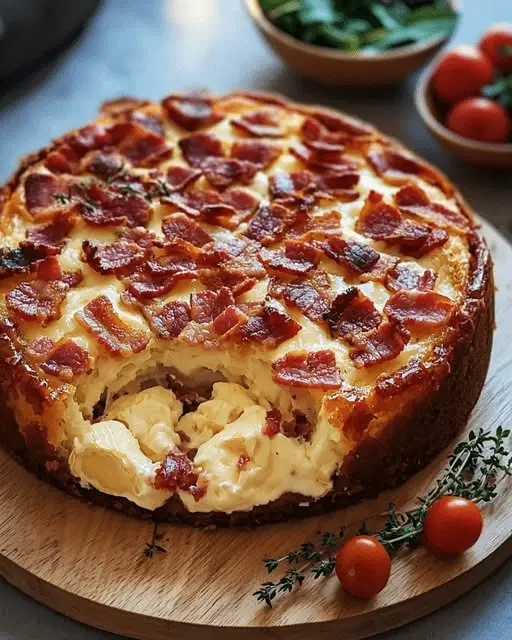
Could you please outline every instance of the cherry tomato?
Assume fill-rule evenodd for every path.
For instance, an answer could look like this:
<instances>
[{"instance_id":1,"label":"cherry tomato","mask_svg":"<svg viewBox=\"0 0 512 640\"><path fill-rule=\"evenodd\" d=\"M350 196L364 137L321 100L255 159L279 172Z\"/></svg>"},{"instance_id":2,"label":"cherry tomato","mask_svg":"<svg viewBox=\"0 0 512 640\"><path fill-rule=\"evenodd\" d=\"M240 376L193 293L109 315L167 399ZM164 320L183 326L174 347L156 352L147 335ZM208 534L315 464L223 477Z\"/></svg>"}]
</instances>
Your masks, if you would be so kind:
<instances>
[{"instance_id":1,"label":"cherry tomato","mask_svg":"<svg viewBox=\"0 0 512 640\"><path fill-rule=\"evenodd\" d=\"M336 573L344 589L353 595L367 599L373 597L385 587L389 579L391 568L391 559L383 544L371 536L359 535L350 539L339 549L336 559Z\"/></svg>"},{"instance_id":2,"label":"cherry tomato","mask_svg":"<svg viewBox=\"0 0 512 640\"><path fill-rule=\"evenodd\" d=\"M450 103L454 103L464 98L479 94L481 87L493 81L494 72L491 62L477 47L466 45L460 45L447 53L440 59L433 73L432 80L432 86L435 93L441 100Z\"/></svg>"},{"instance_id":3,"label":"cherry tomato","mask_svg":"<svg viewBox=\"0 0 512 640\"><path fill-rule=\"evenodd\" d=\"M464 137L476 140L494 143L502 143L508 141L511 131L511 119L506 109L498 103L482 97L464 99L452 107L447 116L446 124L449 129Z\"/></svg>"},{"instance_id":4,"label":"cherry tomato","mask_svg":"<svg viewBox=\"0 0 512 640\"><path fill-rule=\"evenodd\" d=\"M512 23L500 23L492 26L485 31L479 42L479 47L490 60L495 67L500 69L506 73L512 73Z\"/></svg>"},{"instance_id":5,"label":"cherry tomato","mask_svg":"<svg viewBox=\"0 0 512 640\"><path fill-rule=\"evenodd\" d=\"M424 522L424 543L432 550L441 555L454 555L465 551L474 545L482 532L483 524L482 514L475 503L466 499L455 496L444 496L434 502L428 510Z\"/></svg>"}]
</instances>

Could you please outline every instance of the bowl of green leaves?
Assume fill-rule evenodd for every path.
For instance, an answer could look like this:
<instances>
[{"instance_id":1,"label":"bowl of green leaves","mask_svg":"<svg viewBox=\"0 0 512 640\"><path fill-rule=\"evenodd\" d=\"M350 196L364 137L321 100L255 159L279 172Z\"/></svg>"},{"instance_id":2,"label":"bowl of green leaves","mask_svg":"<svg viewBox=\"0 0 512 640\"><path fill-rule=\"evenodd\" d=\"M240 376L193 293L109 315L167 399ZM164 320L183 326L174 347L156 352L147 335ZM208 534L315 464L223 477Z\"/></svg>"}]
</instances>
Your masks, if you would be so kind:
<instances>
[{"instance_id":1,"label":"bowl of green leaves","mask_svg":"<svg viewBox=\"0 0 512 640\"><path fill-rule=\"evenodd\" d=\"M460 4L457 0L245 0L247 10L261 33L276 53L305 76L323 83L360 86L395 84L427 62L451 36L457 24Z\"/></svg>"}]
</instances>

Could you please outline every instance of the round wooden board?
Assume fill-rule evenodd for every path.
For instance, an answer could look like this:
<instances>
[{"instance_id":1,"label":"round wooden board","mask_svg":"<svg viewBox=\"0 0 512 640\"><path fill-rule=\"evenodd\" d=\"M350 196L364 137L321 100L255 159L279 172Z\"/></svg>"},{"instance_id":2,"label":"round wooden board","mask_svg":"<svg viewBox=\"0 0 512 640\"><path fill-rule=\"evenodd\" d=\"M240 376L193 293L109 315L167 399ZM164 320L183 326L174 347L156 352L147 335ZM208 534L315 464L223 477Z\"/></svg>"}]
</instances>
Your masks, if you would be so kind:
<instances>
[{"instance_id":1,"label":"round wooden board","mask_svg":"<svg viewBox=\"0 0 512 640\"><path fill-rule=\"evenodd\" d=\"M267 576L261 560L268 556L278 556L313 538L318 530L336 530L344 525L355 526L383 511L391 500L401 509L427 488L443 467L449 450L429 467L400 488L363 504L326 516L248 531L230 530L206 531L171 525L161 527L166 552L145 559L143 552L152 532L152 523L136 520L80 502L38 481L0 451L0 572L11 583L39 601L64 614L95 627L142 640L198 639L205 640L317 639L335 636L355 640L410 622L446 604L474 586L512 554L510 515L512 508L512 490L503 484L498 500L486 508L484 533L473 550L454 560L437 559L421 548L400 554L394 560L391 580L386 589L371 602L363 602L342 593L335 579L308 581L293 595L278 601L272 611L256 603L252 593ZM497 300L497 328L490 372L483 392L467 429L512 423L510 392L512 381L512 247L493 229L485 224L485 232L496 264Z\"/></svg>"}]
</instances>

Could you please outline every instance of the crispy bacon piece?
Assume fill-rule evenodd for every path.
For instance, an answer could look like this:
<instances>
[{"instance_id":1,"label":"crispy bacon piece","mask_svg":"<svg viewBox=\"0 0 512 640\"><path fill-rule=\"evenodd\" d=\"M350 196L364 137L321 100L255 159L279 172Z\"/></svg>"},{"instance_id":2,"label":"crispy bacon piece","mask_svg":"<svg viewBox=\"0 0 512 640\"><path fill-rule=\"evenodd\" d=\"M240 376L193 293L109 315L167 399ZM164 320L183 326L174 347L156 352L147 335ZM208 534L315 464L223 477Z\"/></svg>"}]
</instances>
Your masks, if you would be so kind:
<instances>
[{"instance_id":1,"label":"crispy bacon piece","mask_svg":"<svg viewBox=\"0 0 512 640\"><path fill-rule=\"evenodd\" d=\"M29 242L36 246L55 248L59 248L63 246L68 236L75 225L76 219L73 215L68 212L58 212L53 217L51 221L47 224L35 226L27 230L26 237Z\"/></svg>"},{"instance_id":2,"label":"crispy bacon piece","mask_svg":"<svg viewBox=\"0 0 512 640\"><path fill-rule=\"evenodd\" d=\"M161 136L164 136L164 129L163 122L160 116L156 114L135 111L128 113L128 119L134 121L139 125L152 132Z\"/></svg>"},{"instance_id":3,"label":"crispy bacon piece","mask_svg":"<svg viewBox=\"0 0 512 640\"><path fill-rule=\"evenodd\" d=\"M399 258L383 253L379 255L379 259L372 268L365 272L356 275L355 277L358 283L373 282L377 282L384 283L388 273L391 270L399 263Z\"/></svg>"},{"instance_id":4,"label":"crispy bacon piece","mask_svg":"<svg viewBox=\"0 0 512 640\"><path fill-rule=\"evenodd\" d=\"M382 363L395 358L400 354L406 343L406 337L392 324L383 322L376 328L364 333L357 333L350 336L350 341L353 346L349 354L351 358L355 363L357 367L367 367Z\"/></svg>"},{"instance_id":5,"label":"crispy bacon piece","mask_svg":"<svg viewBox=\"0 0 512 640\"><path fill-rule=\"evenodd\" d=\"M319 252L312 246L302 242L292 241L286 242L285 249L272 250L262 249L259 256L267 268L278 271L294 275L307 273L314 269L318 264L320 257Z\"/></svg>"},{"instance_id":6,"label":"crispy bacon piece","mask_svg":"<svg viewBox=\"0 0 512 640\"><path fill-rule=\"evenodd\" d=\"M346 135L330 132L316 119L308 117L303 122L301 129L302 140L306 146L316 151L325 152L343 152L345 148Z\"/></svg>"},{"instance_id":7,"label":"crispy bacon piece","mask_svg":"<svg viewBox=\"0 0 512 640\"><path fill-rule=\"evenodd\" d=\"M25 200L28 211L36 214L38 210L45 209L53 206L57 206L57 202L53 195L58 192L61 186L61 180L52 174L32 173L25 178L24 184Z\"/></svg>"},{"instance_id":8,"label":"crispy bacon piece","mask_svg":"<svg viewBox=\"0 0 512 640\"><path fill-rule=\"evenodd\" d=\"M59 318L61 314L61 305L65 298L69 287L66 283L59 280L41 280L37 279L30 282L22 282L6 294L6 304L8 309L24 319L38 321L42 326L46 326L51 322Z\"/></svg>"},{"instance_id":9,"label":"crispy bacon piece","mask_svg":"<svg viewBox=\"0 0 512 640\"><path fill-rule=\"evenodd\" d=\"M120 96L119 98L103 102L100 107L99 113L115 117L116 116L124 115L133 111L136 109L147 106L151 103L147 100L140 99L129 96Z\"/></svg>"},{"instance_id":10,"label":"crispy bacon piece","mask_svg":"<svg viewBox=\"0 0 512 640\"><path fill-rule=\"evenodd\" d=\"M207 323L213 320L229 307L234 305L235 301L232 293L230 289L226 287L222 287L216 292L208 290L191 294L190 299L191 319L199 323Z\"/></svg>"},{"instance_id":11,"label":"crispy bacon piece","mask_svg":"<svg viewBox=\"0 0 512 640\"><path fill-rule=\"evenodd\" d=\"M196 189L195 191L179 194L173 194L169 197L162 200L163 203L170 205L190 216L202 216L213 224L216 224L230 228L236 228L240 222L252 214L258 205L258 200L250 193L237 189L231 189L221 194L213 190Z\"/></svg>"},{"instance_id":12,"label":"crispy bacon piece","mask_svg":"<svg viewBox=\"0 0 512 640\"><path fill-rule=\"evenodd\" d=\"M239 140L234 142L231 148L231 157L235 158L242 161L246 161L251 163L260 169L266 169L282 154L282 148L274 143L263 142L256 140Z\"/></svg>"},{"instance_id":13,"label":"crispy bacon piece","mask_svg":"<svg viewBox=\"0 0 512 640\"><path fill-rule=\"evenodd\" d=\"M44 245L27 241L22 241L19 247L14 248L6 247L0 247L0 278L4 278L14 274L28 273L31 269L33 264L45 257L49 255L47 249Z\"/></svg>"},{"instance_id":14,"label":"crispy bacon piece","mask_svg":"<svg viewBox=\"0 0 512 640\"><path fill-rule=\"evenodd\" d=\"M360 136L365 137L372 136L374 132L370 127L336 113L321 109L312 109L308 107L301 108L300 105L297 110L315 119L325 126L329 131L337 133L343 133L347 135L347 138Z\"/></svg>"},{"instance_id":15,"label":"crispy bacon piece","mask_svg":"<svg viewBox=\"0 0 512 640\"><path fill-rule=\"evenodd\" d=\"M311 320L318 322L323 320L325 315L329 311L332 294L332 290L326 273L322 271L316 271L307 278L299 278L287 282L279 280L274 277L270 280L269 291L270 295L284 300L288 306L289 305L298 309L307 317Z\"/></svg>"},{"instance_id":16,"label":"crispy bacon piece","mask_svg":"<svg viewBox=\"0 0 512 640\"><path fill-rule=\"evenodd\" d=\"M389 183L395 185L400 185L410 180L410 176L417 176L426 181L437 186L447 195L451 195L454 189L437 172L406 153L383 147L379 145L374 145L367 153L367 160L376 173Z\"/></svg>"},{"instance_id":17,"label":"crispy bacon piece","mask_svg":"<svg viewBox=\"0 0 512 640\"><path fill-rule=\"evenodd\" d=\"M169 96L162 101L162 105L168 116L171 119L180 126L190 131L194 131L201 128L214 125L223 119L223 115L214 111L213 99L196 94L182 95L174 94Z\"/></svg>"},{"instance_id":18,"label":"crispy bacon piece","mask_svg":"<svg viewBox=\"0 0 512 640\"><path fill-rule=\"evenodd\" d=\"M106 126L98 124L91 124L85 126L74 132L66 136L62 139L62 143L72 148L79 158L83 157L87 152L95 149L99 149L108 146L112 144L112 140L109 132Z\"/></svg>"},{"instance_id":19,"label":"crispy bacon piece","mask_svg":"<svg viewBox=\"0 0 512 640\"><path fill-rule=\"evenodd\" d=\"M196 257L199 251L195 246L185 241L176 238L172 243L165 244L161 247L154 247L152 252L145 263L145 270L150 273L160 276L172 275L185 272L193 272L197 269Z\"/></svg>"},{"instance_id":20,"label":"crispy bacon piece","mask_svg":"<svg viewBox=\"0 0 512 640\"><path fill-rule=\"evenodd\" d=\"M166 174L166 186L169 191L183 191L188 186L197 180L202 174L201 170L191 168L178 165L168 167Z\"/></svg>"},{"instance_id":21,"label":"crispy bacon piece","mask_svg":"<svg viewBox=\"0 0 512 640\"><path fill-rule=\"evenodd\" d=\"M293 412L293 419L288 421L283 421L281 425L281 433L289 438L298 438L306 441L310 440L313 430L313 426L302 412L295 410Z\"/></svg>"},{"instance_id":22,"label":"crispy bacon piece","mask_svg":"<svg viewBox=\"0 0 512 640\"><path fill-rule=\"evenodd\" d=\"M358 333L366 332L376 328L382 323L383 319L371 300L367 297L356 287L350 287L336 296L326 316L329 327L333 336L338 336L342 337Z\"/></svg>"},{"instance_id":23,"label":"crispy bacon piece","mask_svg":"<svg viewBox=\"0 0 512 640\"><path fill-rule=\"evenodd\" d=\"M135 122L121 122L108 129L112 142L121 154L131 162L134 166L143 167L152 167L169 158L172 154L172 148L169 147L164 137L139 125Z\"/></svg>"},{"instance_id":24,"label":"crispy bacon piece","mask_svg":"<svg viewBox=\"0 0 512 640\"><path fill-rule=\"evenodd\" d=\"M186 241L197 247L201 247L208 243L212 240L211 236L198 224L183 213L174 213L164 218L162 222L162 230L165 236L172 240L178 238Z\"/></svg>"},{"instance_id":25,"label":"crispy bacon piece","mask_svg":"<svg viewBox=\"0 0 512 640\"><path fill-rule=\"evenodd\" d=\"M82 249L86 262L96 271L102 274L114 274L118 276L125 276L130 274L143 262L146 252L138 245L134 243L121 240L113 244L107 245L101 245L95 241L85 240L82 245Z\"/></svg>"},{"instance_id":26,"label":"crispy bacon piece","mask_svg":"<svg viewBox=\"0 0 512 640\"><path fill-rule=\"evenodd\" d=\"M136 273L132 276L123 299L130 305L130 296L138 300L143 302L166 295L171 291L183 280L197 278L197 271L186 269L172 273L165 273L165 268L162 264L160 273L157 271L158 267L154 263L152 269ZM171 271L170 264L167 269Z\"/></svg>"},{"instance_id":27,"label":"crispy bacon piece","mask_svg":"<svg viewBox=\"0 0 512 640\"><path fill-rule=\"evenodd\" d=\"M447 242L449 236L445 230L432 227L405 219L396 208L383 202L382 195L371 190L354 228L359 232L376 240L380 240L392 245L398 245L402 253L416 257L421 257L433 249L441 246Z\"/></svg>"},{"instance_id":28,"label":"crispy bacon piece","mask_svg":"<svg viewBox=\"0 0 512 640\"><path fill-rule=\"evenodd\" d=\"M199 475L196 471L192 462L185 454L178 451L170 451L166 456L157 470L155 476L154 484L157 489L169 491L176 494L179 490L189 492L197 502L206 494L206 488L197 486Z\"/></svg>"},{"instance_id":29,"label":"crispy bacon piece","mask_svg":"<svg viewBox=\"0 0 512 640\"><path fill-rule=\"evenodd\" d=\"M357 273L362 273L370 271L376 264L379 260L380 254L370 246L366 244L354 241L347 241L339 236L332 236L327 239L321 246L326 255L337 263Z\"/></svg>"},{"instance_id":30,"label":"crispy bacon piece","mask_svg":"<svg viewBox=\"0 0 512 640\"><path fill-rule=\"evenodd\" d=\"M432 203L425 192L416 185L405 185L394 195L395 201L401 212L412 216L417 217L438 225L456 229L465 232L469 230L471 226L468 218L458 210L456 211L438 203Z\"/></svg>"},{"instance_id":31,"label":"crispy bacon piece","mask_svg":"<svg viewBox=\"0 0 512 640\"><path fill-rule=\"evenodd\" d=\"M434 289L437 277L436 272L431 269L424 270L422 267L413 263L406 263L400 262L388 271L385 280L385 285L390 291L395 292L402 290L409 290L416 289L424 291L429 291Z\"/></svg>"},{"instance_id":32,"label":"crispy bacon piece","mask_svg":"<svg viewBox=\"0 0 512 640\"><path fill-rule=\"evenodd\" d=\"M258 313L249 316L247 321L244 325L240 327L238 334L242 342L251 342L261 344L265 346L272 347L276 346L282 342L291 338L299 332L302 328L293 318L272 305L268 304L260 309Z\"/></svg>"},{"instance_id":33,"label":"crispy bacon piece","mask_svg":"<svg viewBox=\"0 0 512 640\"><path fill-rule=\"evenodd\" d=\"M414 358L404 366L390 374L381 374L377 379L375 387L375 391L380 395L387 398L402 392L415 385L427 383L429 387L438 388L440 380L450 372L450 365L446 357L446 347L440 347L434 359L423 363L419 358Z\"/></svg>"},{"instance_id":34,"label":"crispy bacon piece","mask_svg":"<svg viewBox=\"0 0 512 640\"><path fill-rule=\"evenodd\" d=\"M435 328L445 326L448 322L453 310L453 304L450 299L440 294L430 291L418 291L404 290L396 293L391 296L386 303L384 310L390 320L410 330L428 328Z\"/></svg>"},{"instance_id":35,"label":"crispy bacon piece","mask_svg":"<svg viewBox=\"0 0 512 640\"><path fill-rule=\"evenodd\" d=\"M272 199L281 199L292 195L307 194L313 194L318 198L338 197L344 201L349 201L358 198L358 192L353 190L359 182L359 174L352 170L346 170L339 172L327 172L320 175L314 175L310 171L304 170L289 173L279 168L269 179L269 191Z\"/></svg>"},{"instance_id":36,"label":"crispy bacon piece","mask_svg":"<svg viewBox=\"0 0 512 640\"><path fill-rule=\"evenodd\" d=\"M111 179L122 171L124 166L124 162L122 157L118 152L110 151L97 150L86 154L81 163L81 168L86 171L103 180L109 180Z\"/></svg>"},{"instance_id":37,"label":"crispy bacon piece","mask_svg":"<svg viewBox=\"0 0 512 640\"><path fill-rule=\"evenodd\" d=\"M75 173L79 172L80 164L80 155L70 146L66 144L62 144L48 154L44 161L44 165L54 174L71 173Z\"/></svg>"},{"instance_id":38,"label":"crispy bacon piece","mask_svg":"<svg viewBox=\"0 0 512 640\"><path fill-rule=\"evenodd\" d=\"M287 386L322 389L334 389L339 388L342 382L340 372L337 366L334 352L330 350L322 350L313 352L302 351L290 352L272 363L273 379L276 383Z\"/></svg>"},{"instance_id":39,"label":"crispy bacon piece","mask_svg":"<svg viewBox=\"0 0 512 640\"><path fill-rule=\"evenodd\" d=\"M357 163L352 158L343 155L342 151L321 151L313 149L299 143L294 143L289 151L305 164L309 168L314 171L322 172L326 171L333 172L354 172L358 167Z\"/></svg>"},{"instance_id":40,"label":"crispy bacon piece","mask_svg":"<svg viewBox=\"0 0 512 640\"><path fill-rule=\"evenodd\" d=\"M277 109L268 108L247 113L236 119L230 121L231 126L251 136L258 137L271 137L273 138L282 137L284 133L280 125L280 115Z\"/></svg>"},{"instance_id":41,"label":"crispy bacon piece","mask_svg":"<svg viewBox=\"0 0 512 640\"><path fill-rule=\"evenodd\" d=\"M266 411L265 424L261 432L267 437L272 438L280 432L280 429L282 418L281 412L276 408Z\"/></svg>"},{"instance_id":42,"label":"crispy bacon piece","mask_svg":"<svg viewBox=\"0 0 512 640\"><path fill-rule=\"evenodd\" d=\"M154 233L142 227L136 227L132 228L124 228L119 231L119 240L136 244L140 247L146 249L151 248L157 239Z\"/></svg>"},{"instance_id":43,"label":"crispy bacon piece","mask_svg":"<svg viewBox=\"0 0 512 640\"><path fill-rule=\"evenodd\" d=\"M219 189L224 189L235 183L249 184L258 170L258 166L252 162L231 158L209 157L201 164L205 176L211 184L215 186Z\"/></svg>"},{"instance_id":44,"label":"crispy bacon piece","mask_svg":"<svg viewBox=\"0 0 512 640\"><path fill-rule=\"evenodd\" d=\"M262 202L256 214L251 220L245 234L250 238L258 241L262 244L271 244L282 237L289 226L290 228L296 218L296 213L281 204L275 203L269 204Z\"/></svg>"},{"instance_id":45,"label":"crispy bacon piece","mask_svg":"<svg viewBox=\"0 0 512 640\"><path fill-rule=\"evenodd\" d=\"M69 339L62 339L56 344L51 344L49 349L44 354L44 360L39 364L43 371L64 381L69 382L76 376L86 373L91 367L91 359L89 353L73 340Z\"/></svg>"},{"instance_id":46,"label":"crispy bacon piece","mask_svg":"<svg viewBox=\"0 0 512 640\"><path fill-rule=\"evenodd\" d=\"M325 401L326 412L329 417L329 422L337 428L341 428L345 436L354 442L359 442L374 417L375 417L370 408L367 397L360 390L345 383L343 383L340 391L327 397Z\"/></svg>"},{"instance_id":47,"label":"crispy bacon piece","mask_svg":"<svg viewBox=\"0 0 512 640\"><path fill-rule=\"evenodd\" d=\"M200 253L198 255L198 264L207 267L213 267L217 266L221 263L229 260L234 257L240 256L248 247L248 243L242 239L232 235L225 237L216 237L214 241L208 243L202 246Z\"/></svg>"},{"instance_id":48,"label":"crispy bacon piece","mask_svg":"<svg viewBox=\"0 0 512 640\"><path fill-rule=\"evenodd\" d=\"M199 270L199 279L207 288L215 291L223 287L229 288L232 292L235 298L250 290L256 284L256 279L248 275L240 268L230 269L223 267L220 269L203 269Z\"/></svg>"},{"instance_id":49,"label":"crispy bacon piece","mask_svg":"<svg viewBox=\"0 0 512 640\"><path fill-rule=\"evenodd\" d=\"M80 214L87 223L95 226L126 225L130 227L145 226L151 217L151 207L143 196L132 192L124 194L113 187L104 187L95 182L79 187L75 187L76 194L79 199L78 208Z\"/></svg>"},{"instance_id":50,"label":"crispy bacon piece","mask_svg":"<svg viewBox=\"0 0 512 640\"><path fill-rule=\"evenodd\" d=\"M75 314L76 319L85 329L89 333L95 337L99 344L106 348L111 354L119 356L128 356L133 353L139 352L145 348L149 340L147 333L126 324L117 314L109 298L104 294L93 299L81 310Z\"/></svg>"},{"instance_id":51,"label":"crispy bacon piece","mask_svg":"<svg viewBox=\"0 0 512 640\"><path fill-rule=\"evenodd\" d=\"M214 133L197 133L180 139L178 144L185 158L190 165L195 168L202 168L207 159L214 157L222 157L224 152L221 140Z\"/></svg>"},{"instance_id":52,"label":"crispy bacon piece","mask_svg":"<svg viewBox=\"0 0 512 640\"><path fill-rule=\"evenodd\" d=\"M151 326L160 339L172 339L177 337L190 322L190 308L187 303L180 301L171 301L149 314L149 319Z\"/></svg>"},{"instance_id":53,"label":"crispy bacon piece","mask_svg":"<svg viewBox=\"0 0 512 640\"><path fill-rule=\"evenodd\" d=\"M247 315L234 305L230 305L212 320L212 328L215 334L221 336L225 336L233 332L247 321Z\"/></svg>"}]
</instances>

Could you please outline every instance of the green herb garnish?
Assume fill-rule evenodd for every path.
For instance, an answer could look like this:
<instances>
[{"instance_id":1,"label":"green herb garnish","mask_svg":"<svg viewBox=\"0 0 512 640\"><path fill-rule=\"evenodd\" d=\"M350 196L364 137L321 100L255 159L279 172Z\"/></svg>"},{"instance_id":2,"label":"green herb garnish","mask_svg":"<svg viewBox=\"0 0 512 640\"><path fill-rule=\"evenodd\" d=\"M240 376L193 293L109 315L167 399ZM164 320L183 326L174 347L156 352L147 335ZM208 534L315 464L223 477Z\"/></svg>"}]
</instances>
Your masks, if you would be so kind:
<instances>
[{"instance_id":1,"label":"green herb garnish","mask_svg":"<svg viewBox=\"0 0 512 640\"><path fill-rule=\"evenodd\" d=\"M481 92L486 97L499 102L506 108L512 111L512 74L510 75L498 75L493 83L482 88Z\"/></svg>"},{"instance_id":2,"label":"green herb garnish","mask_svg":"<svg viewBox=\"0 0 512 640\"><path fill-rule=\"evenodd\" d=\"M267 17L280 29L300 40L311 44L338 49L350 52L365 51L384 51L403 45L427 41L435 37L447 38L456 26L458 15L447 0L432 0L415 7L411 0L391 0L387 2L376 0L258 0Z\"/></svg>"},{"instance_id":3,"label":"green herb garnish","mask_svg":"<svg viewBox=\"0 0 512 640\"><path fill-rule=\"evenodd\" d=\"M358 534L374 535L392 554L404 545L412 546L419 543L427 510L442 495L456 495L482 504L489 503L496 497L499 483L504 478L512 475L512 453L505 447L511 431L498 427L495 433L487 431L470 432L468 440L458 444L448 460L448 464L435 484L425 495L417 499L418 504L415 508L403 513L397 512L394 504L389 505L385 521L381 529L371 532L363 522ZM279 558L268 558L263 561L269 575L283 565L287 568L281 578L274 582L264 582L254 594L259 602L272 606L272 602L279 594L288 593L302 584L309 574L315 579L332 576L335 568L335 554L343 536L343 530L336 534L328 532L321 534L317 543L305 542L296 550L290 552Z\"/></svg>"}]
</instances>

